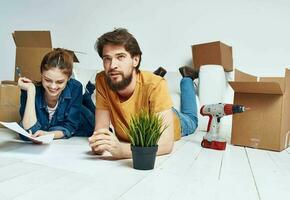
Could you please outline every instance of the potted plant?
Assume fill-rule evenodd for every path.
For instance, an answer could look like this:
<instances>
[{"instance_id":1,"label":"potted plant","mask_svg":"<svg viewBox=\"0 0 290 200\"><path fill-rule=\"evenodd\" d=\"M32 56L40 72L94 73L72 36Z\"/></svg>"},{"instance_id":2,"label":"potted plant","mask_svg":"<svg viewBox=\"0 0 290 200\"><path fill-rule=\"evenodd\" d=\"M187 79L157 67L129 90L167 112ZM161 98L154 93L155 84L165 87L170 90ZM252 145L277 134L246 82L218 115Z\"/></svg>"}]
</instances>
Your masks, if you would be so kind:
<instances>
[{"instance_id":1,"label":"potted plant","mask_svg":"<svg viewBox=\"0 0 290 200\"><path fill-rule=\"evenodd\" d=\"M128 136L131 142L131 146L133 162L133 168L143 170L148 170L153 169L156 157L156 153L158 149L157 143L161 135L168 126L163 126L163 119L159 115L143 110L139 113L132 117L129 125Z\"/></svg>"}]
</instances>

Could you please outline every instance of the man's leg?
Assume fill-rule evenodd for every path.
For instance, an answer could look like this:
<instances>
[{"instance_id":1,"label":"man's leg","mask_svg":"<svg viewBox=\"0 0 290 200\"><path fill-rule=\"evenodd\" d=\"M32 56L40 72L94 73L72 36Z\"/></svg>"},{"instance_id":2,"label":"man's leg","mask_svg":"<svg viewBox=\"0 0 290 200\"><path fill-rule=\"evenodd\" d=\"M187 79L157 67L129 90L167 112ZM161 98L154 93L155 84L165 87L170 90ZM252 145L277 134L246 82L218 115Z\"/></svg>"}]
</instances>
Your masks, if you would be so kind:
<instances>
[{"instance_id":1,"label":"man's leg","mask_svg":"<svg viewBox=\"0 0 290 200\"><path fill-rule=\"evenodd\" d=\"M182 79L180 84L181 98L181 106L179 114L179 117L181 122L182 136L185 136L194 133L197 127L198 123L197 111L196 96L195 87L194 89L193 80L199 76L198 71L192 68L193 67L184 66L179 68L179 70L183 78Z\"/></svg>"},{"instance_id":2,"label":"man's leg","mask_svg":"<svg viewBox=\"0 0 290 200\"><path fill-rule=\"evenodd\" d=\"M180 111L178 114L181 122L182 136L185 136L194 133L197 127L198 123L197 109L196 98L196 94L192 79L188 77L183 77L180 84L181 98L181 106Z\"/></svg>"},{"instance_id":3,"label":"man's leg","mask_svg":"<svg viewBox=\"0 0 290 200\"><path fill-rule=\"evenodd\" d=\"M179 112L174 108L172 109L179 117L181 125L181 132L182 136L185 136L194 133L197 127L198 123L197 111L196 96L195 87L194 89L193 80L198 77L198 71L197 71L190 67L184 66L178 69L183 77L180 84L181 98L181 105L180 112ZM158 69L153 72L153 73L162 77L166 74L166 70L164 68L160 67Z\"/></svg>"}]
</instances>

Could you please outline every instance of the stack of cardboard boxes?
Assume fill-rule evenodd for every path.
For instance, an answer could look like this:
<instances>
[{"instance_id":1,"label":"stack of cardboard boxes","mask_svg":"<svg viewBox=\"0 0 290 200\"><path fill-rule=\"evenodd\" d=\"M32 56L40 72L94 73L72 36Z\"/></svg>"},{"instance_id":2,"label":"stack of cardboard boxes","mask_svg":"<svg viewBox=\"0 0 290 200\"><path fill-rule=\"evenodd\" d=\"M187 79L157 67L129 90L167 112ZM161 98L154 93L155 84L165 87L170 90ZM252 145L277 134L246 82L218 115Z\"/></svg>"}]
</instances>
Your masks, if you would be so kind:
<instances>
[{"instance_id":1,"label":"stack of cardboard boxes","mask_svg":"<svg viewBox=\"0 0 290 200\"><path fill-rule=\"evenodd\" d=\"M239 104L250 108L249 111L233 116L231 143L237 145L270 150L281 151L290 145L290 70L286 69L285 77L266 77L258 79L258 78L242 72L236 69L235 72L235 81L229 82L235 93L234 96L234 104ZM214 64L223 66L226 72L233 71L232 47L218 41L209 43L194 45L192 47L193 62L194 68L198 69L201 65Z\"/></svg>"},{"instance_id":2,"label":"stack of cardboard boxes","mask_svg":"<svg viewBox=\"0 0 290 200\"><path fill-rule=\"evenodd\" d=\"M11 81L1 81L0 84L0 121L4 121L8 122L19 121L20 119L19 113L20 101L20 90L17 86L15 82ZM1 128L3 126L1 125L0 125Z\"/></svg>"},{"instance_id":3,"label":"stack of cardboard boxes","mask_svg":"<svg viewBox=\"0 0 290 200\"><path fill-rule=\"evenodd\" d=\"M35 81L40 81L41 78L40 73L40 65L44 55L52 50L51 38L50 31L16 31L12 34L16 47L16 53L15 68L17 67L21 70L21 75ZM16 82L10 81L2 81L0 85L0 121L10 122L14 121L18 122L20 119L19 113L20 101L20 89L17 87L18 75L19 74L15 73L14 80ZM77 58L73 51L67 50L72 54L74 58L74 62L78 62Z\"/></svg>"}]
</instances>

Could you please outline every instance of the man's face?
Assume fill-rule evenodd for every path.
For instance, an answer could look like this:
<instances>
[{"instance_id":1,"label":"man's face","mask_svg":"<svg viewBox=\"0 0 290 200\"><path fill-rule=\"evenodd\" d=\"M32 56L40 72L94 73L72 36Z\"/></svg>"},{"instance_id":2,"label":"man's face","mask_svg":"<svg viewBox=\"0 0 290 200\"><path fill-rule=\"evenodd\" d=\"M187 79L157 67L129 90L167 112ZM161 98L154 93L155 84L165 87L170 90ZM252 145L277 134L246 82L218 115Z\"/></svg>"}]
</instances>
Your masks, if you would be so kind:
<instances>
[{"instance_id":1,"label":"man's face","mask_svg":"<svg viewBox=\"0 0 290 200\"><path fill-rule=\"evenodd\" d=\"M106 76L106 79L109 86L113 91L119 91L124 89L131 83L134 73L133 74L134 68L138 65L139 61L139 56L131 57L130 53L126 51L124 47L121 45L105 45L103 49L103 64Z\"/></svg>"}]
</instances>

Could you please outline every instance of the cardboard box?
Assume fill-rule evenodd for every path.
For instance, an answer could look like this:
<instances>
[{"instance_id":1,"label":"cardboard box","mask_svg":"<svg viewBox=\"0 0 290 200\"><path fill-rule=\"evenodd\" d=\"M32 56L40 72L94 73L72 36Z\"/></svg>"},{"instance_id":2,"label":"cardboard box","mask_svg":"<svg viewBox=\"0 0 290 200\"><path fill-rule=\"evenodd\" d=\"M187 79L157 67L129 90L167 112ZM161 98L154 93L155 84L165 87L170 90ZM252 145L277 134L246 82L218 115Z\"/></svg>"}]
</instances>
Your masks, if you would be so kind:
<instances>
[{"instance_id":1,"label":"cardboard box","mask_svg":"<svg viewBox=\"0 0 290 200\"><path fill-rule=\"evenodd\" d=\"M233 116L231 143L235 145L247 146L250 147L277 151L281 151L289 146L290 140L290 70L286 69L285 72L285 77L267 77L261 78L258 82L258 78L247 74L237 70L235 70L235 81L229 83L234 90L234 104L240 104L250 108L248 111Z\"/></svg>"},{"instance_id":2,"label":"cardboard box","mask_svg":"<svg viewBox=\"0 0 290 200\"><path fill-rule=\"evenodd\" d=\"M228 72L233 71L233 62L232 51L232 47L229 46L219 41L214 42L201 44L193 45L192 46L193 67L198 69L203 65L213 64L216 65L220 65L224 67L224 70Z\"/></svg>"},{"instance_id":3,"label":"cardboard box","mask_svg":"<svg viewBox=\"0 0 290 200\"><path fill-rule=\"evenodd\" d=\"M40 68L41 62L43 58L48 52L52 51L52 45L50 31L16 31L12 34L16 47L16 58L15 67L18 66L21 71L21 75L33 80L40 81ZM79 62L77 58L73 51L67 49L73 56L75 62ZM19 76L15 73L14 80L17 81Z\"/></svg>"},{"instance_id":4,"label":"cardboard box","mask_svg":"<svg viewBox=\"0 0 290 200\"><path fill-rule=\"evenodd\" d=\"M2 81L0 84L0 121L9 122L19 122L20 120L19 107L20 109L20 90L16 83L11 81ZM4 127L2 126L0 125L0 127Z\"/></svg>"}]
</instances>

